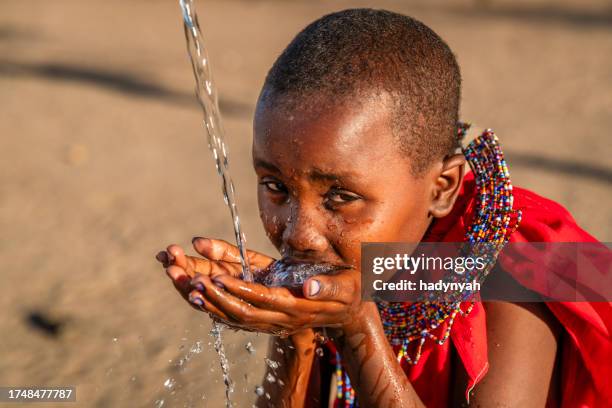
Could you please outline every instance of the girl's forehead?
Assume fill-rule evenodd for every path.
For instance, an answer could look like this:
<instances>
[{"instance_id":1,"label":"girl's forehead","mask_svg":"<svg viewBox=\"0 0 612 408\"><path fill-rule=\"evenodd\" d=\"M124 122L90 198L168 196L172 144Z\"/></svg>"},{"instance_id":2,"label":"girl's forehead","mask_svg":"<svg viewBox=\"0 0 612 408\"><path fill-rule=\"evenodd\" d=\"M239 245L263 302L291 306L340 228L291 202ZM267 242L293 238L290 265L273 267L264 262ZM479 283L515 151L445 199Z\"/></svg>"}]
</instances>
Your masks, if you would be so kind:
<instances>
[{"instance_id":1,"label":"girl's forehead","mask_svg":"<svg viewBox=\"0 0 612 408\"><path fill-rule=\"evenodd\" d=\"M304 177L310 180L323 183L336 182L348 184L360 179L360 183L373 184L380 182L381 177L387 179L394 174L410 174L410 164L406 158L400 154L393 135L385 121L375 117L368 117L350 112L344 115L327 115L314 118L304 117L297 119L278 119L270 123L266 132L256 133L253 148L253 160L256 168L269 170L286 177Z\"/></svg>"},{"instance_id":2,"label":"girl's forehead","mask_svg":"<svg viewBox=\"0 0 612 408\"><path fill-rule=\"evenodd\" d=\"M397 144L392 129L391 116L385 104L380 103L345 103L320 107L296 108L291 110L279 109L272 107L258 109L254 123L254 132L253 149L255 154L263 155L310 156L333 156L338 160L354 160L356 155L374 158L397 149Z\"/></svg>"}]
</instances>

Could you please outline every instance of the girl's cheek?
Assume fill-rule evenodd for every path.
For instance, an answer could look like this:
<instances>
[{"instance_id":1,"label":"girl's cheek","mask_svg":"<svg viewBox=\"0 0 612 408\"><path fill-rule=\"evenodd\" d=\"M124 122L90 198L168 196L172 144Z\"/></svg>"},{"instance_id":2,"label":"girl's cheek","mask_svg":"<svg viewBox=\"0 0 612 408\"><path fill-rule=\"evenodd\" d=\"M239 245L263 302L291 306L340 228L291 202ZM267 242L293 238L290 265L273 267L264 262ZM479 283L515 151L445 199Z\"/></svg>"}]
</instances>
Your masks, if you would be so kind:
<instances>
[{"instance_id":1,"label":"girl's cheek","mask_svg":"<svg viewBox=\"0 0 612 408\"><path fill-rule=\"evenodd\" d=\"M282 238L282 219L280 215L275 212L270 210L264 206L264 208L260 210L260 216L266 235L271 242L277 247L281 244Z\"/></svg>"},{"instance_id":2,"label":"girl's cheek","mask_svg":"<svg viewBox=\"0 0 612 408\"><path fill-rule=\"evenodd\" d=\"M337 250L343 261L356 267L360 267L361 242L371 242L371 230L372 219L367 217L363 219L354 215L343 215L332 220L328 221L328 230L333 233L330 238L333 242L334 246Z\"/></svg>"},{"instance_id":3,"label":"girl's cheek","mask_svg":"<svg viewBox=\"0 0 612 408\"><path fill-rule=\"evenodd\" d=\"M261 185L258 191L258 205L260 218L267 236L276 245L282 231L280 227L282 214L281 208L271 202L264 192L261 191Z\"/></svg>"},{"instance_id":4,"label":"girl's cheek","mask_svg":"<svg viewBox=\"0 0 612 408\"><path fill-rule=\"evenodd\" d=\"M389 224L384 221L385 217L381 217L380 211L379 213L376 208L362 208L361 211L352 214L348 213L341 216L341 224L337 228L342 229L343 233L340 239L340 243L343 253L342 255L346 262L358 268L361 266L361 244L369 242L382 242L389 241L389 235L388 230Z\"/></svg>"}]
</instances>

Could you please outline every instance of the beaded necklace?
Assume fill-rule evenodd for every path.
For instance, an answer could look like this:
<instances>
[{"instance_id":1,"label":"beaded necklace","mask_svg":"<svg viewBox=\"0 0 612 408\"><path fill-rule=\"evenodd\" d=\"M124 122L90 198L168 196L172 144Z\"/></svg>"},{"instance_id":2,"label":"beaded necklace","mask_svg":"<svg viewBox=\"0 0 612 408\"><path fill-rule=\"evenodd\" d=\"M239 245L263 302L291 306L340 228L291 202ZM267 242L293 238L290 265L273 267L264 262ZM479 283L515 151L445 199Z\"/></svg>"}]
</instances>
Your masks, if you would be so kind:
<instances>
[{"instance_id":1,"label":"beaded necklace","mask_svg":"<svg viewBox=\"0 0 612 408\"><path fill-rule=\"evenodd\" d=\"M474 174L477 193L475 200L474 218L465 235L466 248L475 256L483 256L487 261L487 266L479 272L469 271L459 279L464 281L475 279L482 281L494 266L499 253L521 221L521 210L513 210L512 186L507 166L497 137L491 129L487 129L462 150ZM449 337L456 315L467 316L475 305L473 300L465 298L449 302L437 302L431 299L422 302L404 303L377 302L386 337L392 346L399 346L397 358L400 363L404 360L410 365L418 364L423 346L428 339L442 346ZM340 355L336 352L336 378L337 398L344 401L345 408L357 407L354 390L352 389L348 375L342 366ZM462 141L470 127L468 123L458 123L458 141Z\"/></svg>"}]
</instances>

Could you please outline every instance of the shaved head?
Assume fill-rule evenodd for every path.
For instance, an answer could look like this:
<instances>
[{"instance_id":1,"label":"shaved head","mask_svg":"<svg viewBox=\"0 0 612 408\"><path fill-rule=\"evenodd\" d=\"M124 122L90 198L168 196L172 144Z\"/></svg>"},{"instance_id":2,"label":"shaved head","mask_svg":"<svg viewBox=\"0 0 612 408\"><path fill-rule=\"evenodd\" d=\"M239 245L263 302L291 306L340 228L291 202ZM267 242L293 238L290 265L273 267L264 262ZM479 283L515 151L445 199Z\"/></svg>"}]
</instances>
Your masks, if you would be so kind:
<instances>
[{"instance_id":1,"label":"shaved head","mask_svg":"<svg viewBox=\"0 0 612 408\"><path fill-rule=\"evenodd\" d=\"M461 81L459 67L453 54L445 42L429 28L415 19L389 11L368 9L349 9L324 16L312 23L297 35L275 62L268 74L258 102L258 109L273 105L275 109L289 110L359 102L360 98L370 98L374 94L390 96L391 103L385 103L385 109L391 109L390 119L398 147L410 160L413 173L418 174L428 168L430 164L452 153L458 145L456 141Z\"/></svg>"}]
</instances>

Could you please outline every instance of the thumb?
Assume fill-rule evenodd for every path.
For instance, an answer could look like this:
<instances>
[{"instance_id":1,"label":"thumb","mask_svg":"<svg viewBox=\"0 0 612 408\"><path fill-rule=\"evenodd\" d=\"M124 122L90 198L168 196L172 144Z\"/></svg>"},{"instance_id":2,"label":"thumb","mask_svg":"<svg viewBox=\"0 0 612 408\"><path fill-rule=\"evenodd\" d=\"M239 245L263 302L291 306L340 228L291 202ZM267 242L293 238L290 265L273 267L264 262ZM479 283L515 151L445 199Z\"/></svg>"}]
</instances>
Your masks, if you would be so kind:
<instances>
[{"instance_id":1,"label":"thumb","mask_svg":"<svg viewBox=\"0 0 612 408\"><path fill-rule=\"evenodd\" d=\"M335 275L318 275L310 278L303 284L303 294L308 299L316 300L337 301L344 303L351 303L356 294L355 293L356 287L352 278L346 274L337 274Z\"/></svg>"}]
</instances>

